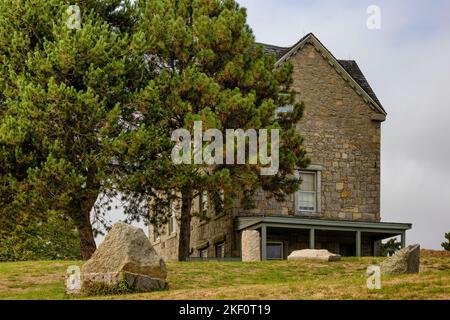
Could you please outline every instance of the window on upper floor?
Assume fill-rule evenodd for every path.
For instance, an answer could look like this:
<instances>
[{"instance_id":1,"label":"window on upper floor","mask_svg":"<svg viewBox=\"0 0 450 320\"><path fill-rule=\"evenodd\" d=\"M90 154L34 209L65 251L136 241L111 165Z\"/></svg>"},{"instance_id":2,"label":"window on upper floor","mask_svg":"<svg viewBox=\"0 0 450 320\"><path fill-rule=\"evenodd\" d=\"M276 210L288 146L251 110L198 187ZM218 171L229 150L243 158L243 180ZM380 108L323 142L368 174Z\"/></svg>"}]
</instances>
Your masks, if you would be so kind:
<instances>
[{"instance_id":1,"label":"window on upper floor","mask_svg":"<svg viewBox=\"0 0 450 320\"><path fill-rule=\"evenodd\" d=\"M154 242L159 242L161 239L161 235L159 223L157 222L153 227L153 234Z\"/></svg>"},{"instance_id":2,"label":"window on upper floor","mask_svg":"<svg viewBox=\"0 0 450 320\"><path fill-rule=\"evenodd\" d=\"M177 231L177 225L176 210L176 206L174 201L171 201L170 206L169 226L169 235L175 234Z\"/></svg>"},{"instance_id":3,"label":"window on upper floor","mask_svg":"<svg viewBox=\"0 0 450 320\"><path fill-rule=\"evenodd\" d=\"M283 115L291 113L294 111L294 106L290 104L286 104L284 105L280 105L277 109L276 107L275 115L278 120L282 115ZM280 96L290 97L289 96L289 94L285 93L281 93Z\"/></svg>"},{"instance_id":4,"label":"window on upper floor","mask_svg":"<svg viewBox=\"0 0 450 320\"><path fill-rule=\"evenodd\" d=\"M281 106L276 109L275 114L276 114L276 118L280 118L281 115L291 113L295 110L294 109L292 105L284 105L286 106Z\"/></svg>"},{"instance_id":5,"label":"window on upper floor","mask_svg":"<svg viewBox=\"0 0 450 320\"><path fill-rule=\"evenodd\" d=\"M300 172L299 176L302 181L301 184L300 189L297 193L297 211L304 212L313 213L317 212L317 173L313 172Z\"/></svg>"},{"instance_id":6,"label":"window on upper floor","mask_svg":"<svg viewBox=\"0 0 450 320\"><path fill-rule=\"evenodd\" d=\"M220 191L215 191L212 195L212 205L214 210L213 211L214 215L219 216L224 213L225 207L225 194L224 190L218 190Z\"/></svg>"},{"instance_id":7,"label":"window on upper floor","mask_svg":"<svg viewBox=\"0 0 450 320\"><path fill-rule=\"evenodd\" d=\"M208 191L204 191L201 193L200 200L200 208L201 212L204 217L207 217L209 212L209 198Z\"/></svg>"},{"instance_id":8,"label":"window on upper floor","mask_svg":"<svg viewBox=\"0 0 450 320\"><path fill-rule=\"evenodd\" d=\"M160 214L161 216L160 206L156 204L153 204L152 207L152 214L151 221L153 233L153 242L159 242L160 240L161 233L160 222Z\"/></svg>"}]
</instances>

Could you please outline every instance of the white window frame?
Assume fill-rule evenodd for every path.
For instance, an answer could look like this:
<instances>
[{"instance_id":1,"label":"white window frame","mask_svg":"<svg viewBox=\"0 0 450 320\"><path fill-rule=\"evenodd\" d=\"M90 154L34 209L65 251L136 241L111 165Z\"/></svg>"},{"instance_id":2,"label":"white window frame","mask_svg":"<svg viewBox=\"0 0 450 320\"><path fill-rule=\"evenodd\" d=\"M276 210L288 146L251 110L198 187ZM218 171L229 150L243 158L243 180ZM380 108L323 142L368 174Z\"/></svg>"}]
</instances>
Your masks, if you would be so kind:
<instances>
[{"instance_id":1,"label":"white window frame","mask_svg":"<svg viewBox=\"0 0 450 320\"><path fill-rule=\"evenodd\" d=\"M283 260L284 258L284 242L282 241L268 241L266 245L266 252L268 252L267 247L270 245L281 245L281 258L271 258L267 257L267 260Z\"/></svg>"},{"instance_id":2,"label":"white window frame","mask_svg":"<svg viewBox=\"0 0 450 320\"><path fill-rule=\"evenodd\" d=\"M300 179L302 174L314 174L315 194L315 205L313 210L305 210L300 208L301 196L302 191L300 190L295 193L295 210L297 213L309 215L314 214L321 214L321 170L302 170L296 172L296 178Z\"/></svg>"},{"instance_id":3,"label":"white window frame","mask_svg":"<svg viewBox=\"0 0 450 320\"><path fill-rule=\"evenodd\" d=\"M177 233L177 226L176 209L174 206L174 201L171 201L170 206L170 213L168 231L169 231L169 235L172 235Z\"/></svg>"},{"instance_id":4,"label":"white window frame","mask_svg":"<svg viewBox=\"0 0 450 320\"><path fill-rule=\"evenodd\" d=\"M200 211L206 215L210 214L209 213L209 196L208 191L203 191L200 196Z\"/></svg>"}]
</instances>

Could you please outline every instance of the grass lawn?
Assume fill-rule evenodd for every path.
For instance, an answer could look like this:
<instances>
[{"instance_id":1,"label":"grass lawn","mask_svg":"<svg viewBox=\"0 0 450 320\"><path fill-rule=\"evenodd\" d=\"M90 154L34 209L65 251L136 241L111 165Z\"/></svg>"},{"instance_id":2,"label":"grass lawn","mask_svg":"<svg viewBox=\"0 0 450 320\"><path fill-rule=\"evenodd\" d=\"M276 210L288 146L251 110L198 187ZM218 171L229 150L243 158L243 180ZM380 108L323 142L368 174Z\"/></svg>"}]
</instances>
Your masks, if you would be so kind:
<instances>
[{"instance_id":1,"label":"grass lawn","mask_svg":"<svg viewBox=\"0 0 450 320\"><path fill-rule=\"evenodd\" d=\"M450 256L425 254L421 260L421 273L417 275L401 275L382 278L382 289L378 291L369 291L366 287L365 269L370 265L380 263L384 258L345 258L339 262L328 263L316 262L293 262L281 261L250 263L223 263L211 262L167 263L170 291L105 297L94 297L100 299L264 299L275 299L443 299L450 300ZM65 293L65 271L69 265L81 265L80 261L40 261L30 262L0 263L0 299L70 299Z\"/></svg>"}]
</instances>

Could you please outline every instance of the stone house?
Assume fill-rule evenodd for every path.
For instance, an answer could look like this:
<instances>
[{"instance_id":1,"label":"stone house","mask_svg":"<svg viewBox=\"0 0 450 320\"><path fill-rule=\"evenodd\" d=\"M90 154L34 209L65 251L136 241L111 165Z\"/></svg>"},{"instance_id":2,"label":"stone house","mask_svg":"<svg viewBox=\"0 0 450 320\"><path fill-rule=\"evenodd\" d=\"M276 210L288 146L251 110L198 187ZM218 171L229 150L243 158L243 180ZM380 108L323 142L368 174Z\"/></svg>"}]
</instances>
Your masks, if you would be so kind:
<instances>
[{"instance_id":1,"label":"stone house","mask_svg":"<svg viewBox=\"0 0 450 320\"><path fill-rule=\"evenodd\" d=\"M312 34L308 34L292 47L286 48L263 44L267 53L276 55L278 65L290 59L294 67L294 88L298 94L298 99L306 103L305 115L297 127L305 141L305 146L312 164L308 169L297 172L303 181L300 191L290 196L286 202L281 203L267 199L263 192L256 193L256 210L246 211L237 206L232 211L218 215L208 211L210 217L206 222L194 216L191 228L191 256L201 258L242 257L242 248L253 242L253 252L262 259L285 259L294 250L309 248L324 249L346 256L378 256L380 240L400 235L404 247L406 230L411 229L412 224L380 222L380 163L381 125L386 119L386 112L355 61L339 60ZM159 230L150 225L150 239L157 252L166 260L177 260L178 236L177 210L173 207L173 216L167 225ZM207 195L202 195L193 206L212 211ZM259 232L248 232L242 244L242 234L249 230L255 230ZM248 234L252 235L253 239L248 239Z\"/></svg>"}]
</instances>

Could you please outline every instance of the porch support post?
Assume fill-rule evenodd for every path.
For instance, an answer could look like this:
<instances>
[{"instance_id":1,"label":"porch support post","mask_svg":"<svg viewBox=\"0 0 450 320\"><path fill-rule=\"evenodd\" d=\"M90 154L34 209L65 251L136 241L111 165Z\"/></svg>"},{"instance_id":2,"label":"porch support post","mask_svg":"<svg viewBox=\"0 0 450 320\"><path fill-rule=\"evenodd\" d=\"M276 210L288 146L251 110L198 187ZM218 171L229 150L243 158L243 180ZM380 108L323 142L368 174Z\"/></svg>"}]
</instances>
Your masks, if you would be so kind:
<instances>
[{"instance_id":1,"label":"porch support post","mask_svg":"<svg viewBox=\"0 0 450 320\"><path fill-rule=\"evenodd\" d=\"M261 230L261 257L262 261L268 260L267 259L267 229L266 225L262 225Z\"/></svg>"},{"instance_id":2,"label":"porch support post","mask_svg":"<svg viewBox=\"0 0 450 320\"><path fill-rule=\"evenodd\" d=\"M401 238L401 247L402 249L406 247L406 231L402 231Z\"/></svg>"},{"instance_id":3,"label":"porch support post","mask_svg":"<svg viewBox=\"0 0 450 320\"><path fill-rule=\"evenodd\" d=\"M309 248L311 249L315 249L315 229L311 228L313 229L310 229L309 236Z\"/></svg>"},{"instance_id":4,"label":"porch support post","mask_svg":"<svg viewBox=\"0 0 450 320\"><path fill-rule=\"evenodd\" d=\"M357 230L359 231L356 231L356 257L361 257L361 231Z\"/></svg>"}]
</instances>

